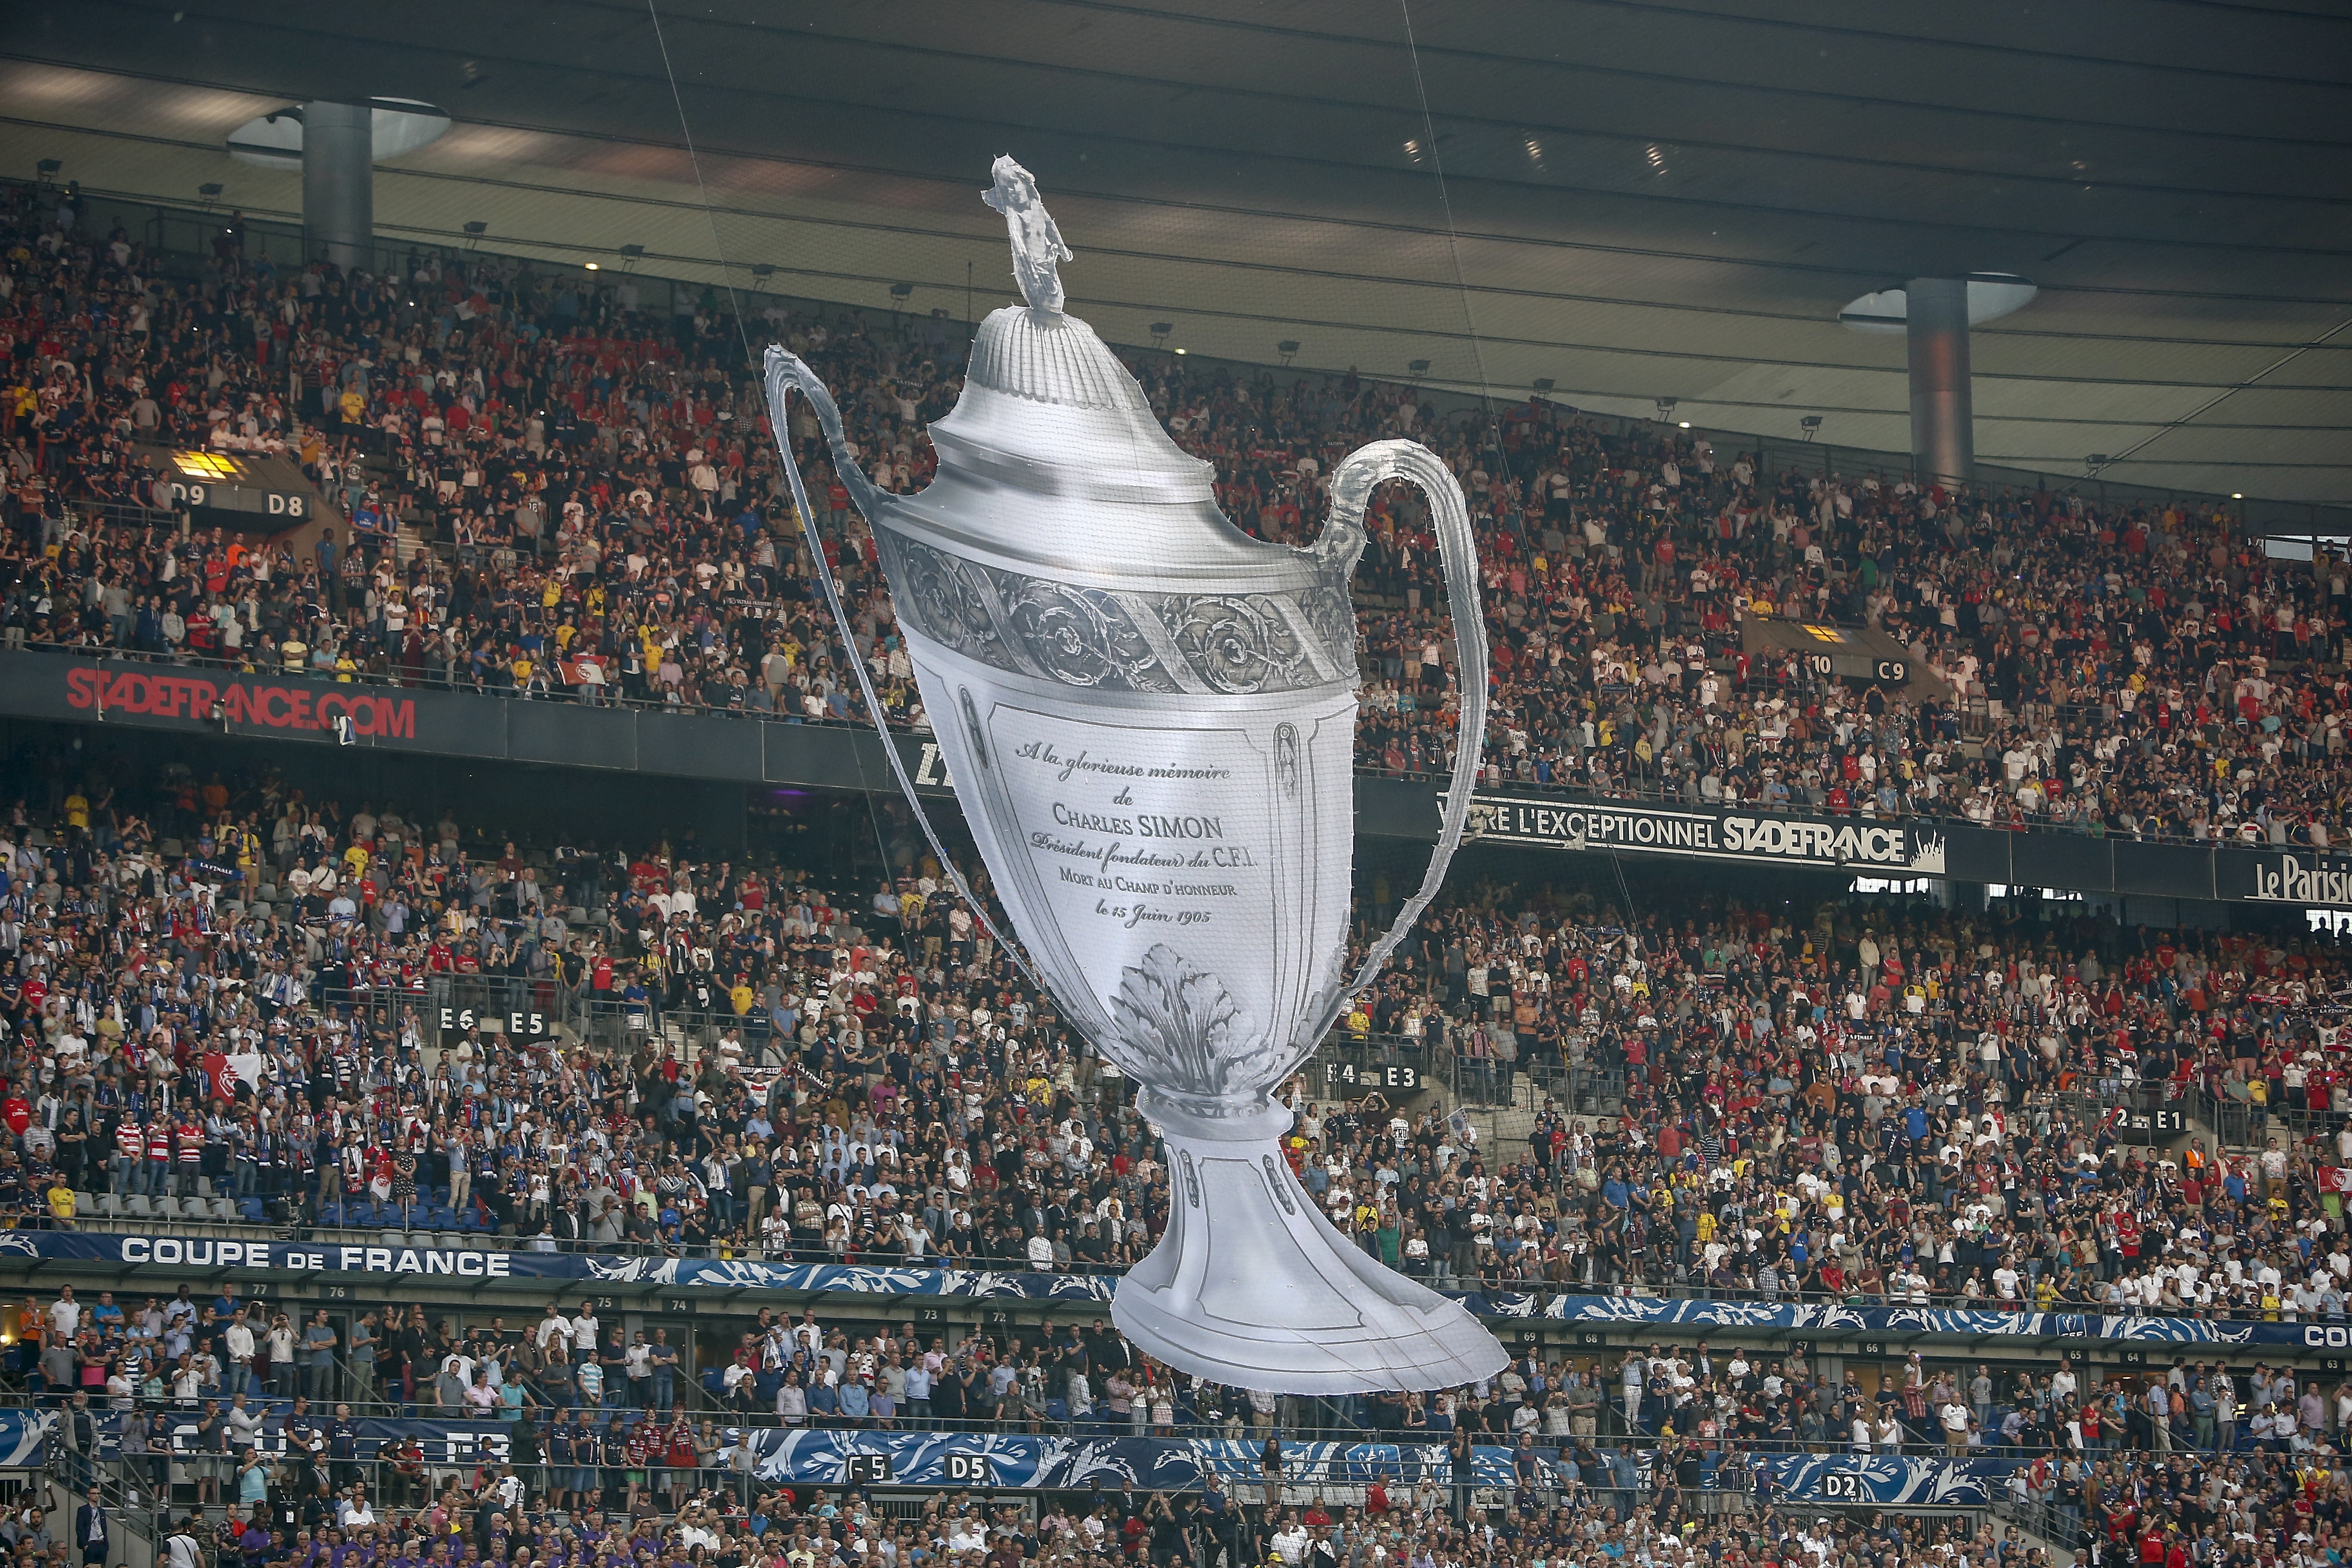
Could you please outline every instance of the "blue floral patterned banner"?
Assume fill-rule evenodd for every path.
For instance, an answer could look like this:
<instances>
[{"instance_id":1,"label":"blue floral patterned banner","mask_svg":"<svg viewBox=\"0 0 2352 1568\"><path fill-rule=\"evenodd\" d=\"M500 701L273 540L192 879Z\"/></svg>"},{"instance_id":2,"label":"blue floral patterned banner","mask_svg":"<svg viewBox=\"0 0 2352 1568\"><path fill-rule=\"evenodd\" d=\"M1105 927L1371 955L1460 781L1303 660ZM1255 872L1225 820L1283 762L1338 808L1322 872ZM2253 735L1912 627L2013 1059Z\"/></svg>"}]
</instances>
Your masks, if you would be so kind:
<instances>
[{"instance_id":1,"label":"blue floral patterned banner","mask_svg":"<svg viewBox=\"0 0 2352 1568\"><path fill-rule=\"evenodd\" d=\"M893 1268L617 1256L475 1247L419 1247L361 1243L0 1230L0 1261L10 1256L142 1267L450 1278L469 1280L546 1280L685 1290L707 1289L1005 1300L1108 1307L1117 1278L945 1268ZM1817 1304L1647 1297L1490 1292L1464 1295L1464 1304L1481 1316L1606 1330L1678 1329L1780 1334L1832 1339L1927 1336L1971 1340L1990 1336L2339 1351L2352 1349L2352 1325L2338 1321L2263 1321L1868 1305Z\"/></svg>"}]
</instances>

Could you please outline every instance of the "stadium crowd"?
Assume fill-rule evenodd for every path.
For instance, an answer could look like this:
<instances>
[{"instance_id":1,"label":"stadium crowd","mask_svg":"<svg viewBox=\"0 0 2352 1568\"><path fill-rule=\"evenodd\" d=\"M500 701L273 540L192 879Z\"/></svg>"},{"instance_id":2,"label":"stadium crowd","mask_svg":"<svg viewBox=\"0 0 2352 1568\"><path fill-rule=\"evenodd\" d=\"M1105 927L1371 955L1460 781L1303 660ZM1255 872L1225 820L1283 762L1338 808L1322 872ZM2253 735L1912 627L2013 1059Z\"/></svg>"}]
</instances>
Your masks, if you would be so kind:
<instances>
[{"instance_id":1,"label":"stadium crowd","mask_svg":"<svg viewBox=\"0 0 2352 1568\"><path fill-rule=\"evenodd\" d=\"M1165 1176L1131 1108L919 860L863 899L796 869L560 843L525 854L442 816L309 798L279 778L87 779L58 762L0 838L0 1005L9 1147L0 1150L0 1205L68 1221L100 1194L145 1211L227 1201L248 1218L504 1232L551 1246L620 1246L890 1265L943 1258L1041 1271L1121 1268L1146 1251L1166 1211ZM1607 1116L1544 1105L1525 1145L1479 1148L1466 1120L1292 1091L1294 1163L1343 1232L1405 1270L1470 1286L1667 1287L1741 1294L2338 1315L2351 1267L2330 1171L2351 1163L2335 945L2261 936L2126 932L2093 918L2022 919L1847 900L1766 911L1711 894L1623 914L1559 889L1468 884L1430 918L1340 1028L1427 1051L1472 1100L1605 1093ZM2176 1163L2118 1142L2111 1108L2145 1091L2309 1115L2337 1131L2237 1154L2194 1145ZM443 1037L424 1024L460 987L486 1011L571 1009L585 1037ZM689 1061L646 1021L696 1019L705 1043Z\"/></svg>"},{"instance_id":2,"label":"stadium crowd","mask_svg":"<svg viewBox=\"0 0 2352 1568\"><path fill-rule=\"evenodd\" d=\"M924 426L953 405L961 376L945 323L784 311L740 323L684 289L668 319L635 308L635 288L478 256L415 255L387 278L246 258L235 221L192 275L173 275L130 234L83 228L70 195L19 185L0 193L0 334L14 358L0 419L9 473L0 642L279 670L848 721L860 712L846 658L869 659L893 722L925 722L868 539L809 420L793 432L833 563L856 609L858 647L845 649L810 594L810 565L743 349L751 334L784 340L824 374L845 410L857 462L886 489L919 489L935 466ZM1332 465L1360 442L1402 434L1433 443L1465 482L1482 544L1496 696L1484 763L1495 784L2154 837L2330 844L2341 837L2343 723L2352 695L2335 666L2346 608L2346 571L2273 563L2214 506L2102 506L2075 494L1923 491L1906 481L1772 472L1666 426L1610 428L1548 403L1443 414L1432 396L1364 377L1240 375L1150 353L1134 366L1177 441L1216 464L1224 510L1259 537L1299 543L1318 527ZM1416 497L1384 492L1358 585L1366 667L1363 765L1418 776L1449 766L1453 679L1433 542ZM161 442L297 457L351 520L301 551L177 526L138 447ZM1741 623L1766 615L1868 624L1900 639L1927 675L1896 691L1817 678L1795 651L1748 651Z\"/></svg>"},{"instance_id":3,"label":"stadium crowd","mask_svg":"<svg viewBox=\"0 0 2352 1568\"><path fill-rule=\"evenodd\" d=\"M664 852L523 854L425 813L308 800L276 779L85 780L32 761L5 837L0 1182L55 1223L79 1223L75 1189L186 1198L200 1179L282 1221L506 1228L530 1241L889 1263L961 1256L1013 1268L1087 1268L1149 1245L1161 1198L1149 1141L919 873L865 907L787 868L699 865ZM2312 1317L2340 1315L2347 1258L2316 1148L2158 1163L2123 1148L2090 1107L2160 1079L2264 1105L2336 1108L2332 950L1837 900L1804 921L1705 899L1637 918L1479 885L1444 910L1349 1027L1435 1037L1465 1062L1622 1074L1622 1116L1541 1115L1525 1148L1483 1151L1453 1122L1302 1099L1294 1157L1338 1224L1399 1265L1452 1283L1690 1289ZM709 1464L710 1423L1262 1436L1292 1414L1266 1396L1201 1384L1136 1356L1104 1327L956 1345L766 1315L697 1399L661 1336L626 1344L583 1307L454 1331L417 1311L377 1316L344 1340L285 1310L181 1294L142 1302L24 1303L12 1336L40 1382L138 1419L192 1407L222 1446L221 1499L273 1485L235 1435L294 1399L537 1422L546 1472L626 1476L663 1434ZM1645 1542L1624 1436L1654 1436L1717 1489L1741 1487L1711 1451L1955 1452L2016 1458L2056 1507L2095 1472L2144 1516L2184 1519L2202 1473L2129 1455L2252 1450L2224 1479L2224 1499L2266 1497L2304 1454L2341 1440L2347 1395L2272 1373L2184 1365L2160 1390L2062 1367L2019 1381L1921 1367L1870 1387L1820 1379L1802 1358L1673 1346L1604 1363L1521 1363L1486 1387L1358 1401L1337 1416L1369 1434L1541 1444L1590 1542ZM432 1056L414 1020L435 984L461 977L536 997L562 986L719 1020L692 1068L646 1049L507 1045L478 1034ZM731 1477L702 1514L655 1532L684 1548L748 1523ZM674 1473L614 1503L667 1514L697 1488ZM1497 1541L1542 1542L1557 1514L1497 1519ZM406 1506L363 1489L360 1511Z\"/></svg>"},{"instance_id":4,"label":"stadium crowd","mask_svg":"<svg viewBox=\"0 0 2352 1568\"><path fill-rule=\"evenodd\" d=\"M177 1464L202 1503L177 1528L220 1561L268 1568L281 1563L505 1563L842 1564L1005 1562L1317 1568L1402 1562L1528 1568L1549 1563L1885 1564L2039 1563L2044 1549L2008 1521L2024 1521L2047 1542L2095 1563L2333 1565L2341 1560L2352 1487L2340 1464L2339 1425L2218 1447L2203 1416L2159 1440L2136 1417L2129 1436L2074 1431L2072 1443L2011 1445L1998 1487L2006 1521L1976 1532L1964 1517L1824 1511L1787 1502L1772 1456L1755 1446L1670 1432L1629 1442L1522 1438L1500 1486L1467 1485L1459 1434L1439 1456L1409 1444L1344 1481L1315 1474L1307 1453L1269 1435L1239 1477L1206 1471L1201 1489L1171 1492L1116 1486L1043 1495L1035 1510L976 1492L932 1492L915 1511L881 1506L855 1487L836 1491L761 1477L748 1447L711 1429L635 1423L630 1444L580 1456L553 1447L527 1415L513 1423L504 1453L459 1467L429 1467L405 1437L364 1459L347 1415L322 1420L300 1408L270 1423L270 1445L233 1439L221 1453L183 1446ZM1 1528L20 1561L45 1561L46 1525L19 1508ZM1704 1350L1664 1357L1652 1370L1763 1379L1739 1354L1709 1374ZM2199 1397L2211 1384L2201 1367L2150 1386ZM126 1450L119 1464L152 1467L155 1456ZM77 1475L97 1473L77 1452Z\"/></svg>"},{"instance_id":5,"label":"stadium crowd","mask_svg":"<svg viewBox=\"0 0 2352 1568\"><path fill-rule=\"evenodd\" d=\"M0 1206L37 1223L83 1224L90 1199L270 1224L505 1233L522 1245L1056 1271L1123 1268L1151 1245L1167 1197L1149 1130L918 859L877 890L646 845L515 847L427 813L310 798L272 777L94 781L58 769L12 810L0 850ZM2118 1141L2110 1108L2145 1087L2253 1108L2352 1113L2334 1010L2343 967L2331 945L1891 906L1750 909L1724 895L1606 909L1497 884L1456 892L1343 1028L1420 1044L1473 1100L1535 1090L1532 1133L1483 1148L1464 1121L1295 1090L1294 1166L1341 1229L1395 1266L1444 1284L2341 1319L2352 1268L2335 1184L2352 1131L2162 1160ZM12 186L0 200L0 447L8 465L0 643L850 722L859 712L844 659L870 659L894 721L923 722L869 544L810 428L793 434L860 638L845 649L824 617L736 328L710 297L658 321L624 293L483 258L418 257L388 279L250 260L230 227L193 276L77 223L71 200ZM1430 440L1462 476L1479 524L1496 663L1491 784L2152 836L2332 844L2342 833L2344 571L2281 568L2220 513L1770 472L1670 428L1610 428L1542 404L1460 418L1407 387L1349 377L1240 377L1150 355L1136 369L1177 440L1217 463L1227 513L1264 539L1310 538L1336 458L1382 435ZM2346 1398L2264 1371L2084 1387L2067 1366L2012 1386L1928 1369L1874 1390L1701 1346L1590 1366L1519 1364L1486 1387L1352 1404L1364 1430L1544 1442L1566 1484L1475 1522L1428 1497L1365 1499L1334 1517L1129 1497L1003 1529L952 1500L914 1522L702 1478L649 1498L498 1474L380 1524L365 1490L219 1540L248 1564L667 1562L892 1564L937 1557L1383 1563L2009 1562L2013 1546L1797 1523L1771 1511L1688 1521L1593 1446L1613 1429L1679 1445L2017 1454L2038 1495L2085 1510L2095 1550L2151 1565L2338 1561L2345 1480L2325 1462ZM658 1430L718 1470L708 1426L677 1421L677 1352L551 1306L547 1324L446 1331L411 1310L341 1340L246 1302L21 1308L16 1360L46 1391L138 1411L194 1405L228 1444L257 1401L348 1398L541 1422L547 1475L629 1469ZM1269 1435L1279 1404L1153 1367L1105 1330L958 1345L763 1320L707 1390L729 1421ZM1453 686L1433 545L1412 496L1385 493L1360 578L1366 766L1405 774L1444 771ZM959 372L945 328L772 311L762 323L826 376L877 484L919 488ZM166 443L297 458L351 519L302 552L178 526L136 447ZM1743 645L1741 622L1764 614L1870 625L1899 638L1932 679L1858 692ZM461 986L604 1021L587 1039L439 1038L422 1020ZM211 1479L256 1504L279 1481L250 1461ZM703 1021L690 1063L635 1016Z\"/></svg>"},{"instance_id":6,"label":"stadium crowd","mask_svg":"<svg viewBox=\"0 0 2352 1568\"><path fill-rule=\"evenodd\" d=\"M1554 1506L1486 1510L1460 1518L1412 1490L1397 1496L1375 1483L1364 1503L1319 1496L1272 1510L1242 1503L1219 1485L1196 1494L1109 1489L1047 1497L1035 1511L980 1493L933 1496L915 1513L890 1509L856 1492L764 1490L747 1505L719 1494L670 1520L595 1511L568 1516L503 1500L495 1482L475 1495L455 1486L425 1506L380 1517L370 1508L338 1525L334 1510L293 1510L295 1524L274 1529L272 1520L184 1518L174 1531L191 1558L209 1548L215 1562L303 1568L341 1556L368 1568L391 1561L448 1568L463 1562L707 1568L897 1568L898 1564L1037 1563L1061 1568L1126 1563L1191 1568L1327 1568L1395 1562L1434 1568L1533 1568L1533 1564L1639 1562L1658 1568L1709 1563L1937 1565L1989 1563L2039 1568L2048 1554L2012 1530L1973 1529L1963 1517L1841 1519L1769 1506L1680 1524L1650 1503L1602 1503L1572 1488ZM2273 1495L2266 1485L2232 1519L2252 1515Z\"/></svg>"},{"instance_id":7,"label":"stadium crowd","mask_svg":"<svg viewBox=\"0 0 2352 1568\"><path fill-rule=\"evenodd\" d=\"M277 778L91 778L28 758L0 857L0 1022L5 1022L0 1185L37 1220L82 1224L82 1191L179 1202L209 1186L272 1223L509 1231L515 1242L894 1264L957 1258L1018 1269L1116 1268L1150 1244L1166 1198L1148 1133L915 864L865 902L788 868L704 864L665 850L522 852L426 813L309 799ZM1303 1180L1361 1246L1442 1284L1665 1290L2292 1317L2340 1316L2347 1256L2321 1146L2158 1161L2119 1143L2096 1107L2159 1079L2283 1108L2335 1106L2334 950L1836 900L1807 917L1699 898L1636 916L1478 884L1442 910L1347 1027L1430 1041L1474 1071L1553 1068L1622 1078L1621 1115L1539 1114L1526 1144L1483 1150L1456 1120L1299 1098L1292 1150ZM662 1336L626 1343L584 1307L453 1331L416 1311L377 1315L347 1337L279 1309L187 1294L142 1302L25 1303L13 1352L45 1390L139 1415L194 1407L227 1446L265 1405L300 1399L542 1422L545 1465L627 1468L687 1404L729 1423L1263 1436L1295 1412L1153 1366L1102 1327L958 1344L767 1314L693 1394ZM1366 1433L1541 1443L1626 1491L1601 1444L1613 1434L1751 1450L1990 1453L2026 1460L2213 1447L2292 1454L2341 1432L2345 1395L2271 1374L2181 1366L2179 1385L2084 1384L2069 1367L2011 1383L1925 1367L1872 1387L1821 1380L1804 1362L1699 1346L1587 1364L1522 1363L1485 1387L1352 1401L1336 1417ZM625 1029L606 1043L428 1037L416 1022L440 984L581 995L709 1020L691 1065Z\"/></svg>"}]
</instances>

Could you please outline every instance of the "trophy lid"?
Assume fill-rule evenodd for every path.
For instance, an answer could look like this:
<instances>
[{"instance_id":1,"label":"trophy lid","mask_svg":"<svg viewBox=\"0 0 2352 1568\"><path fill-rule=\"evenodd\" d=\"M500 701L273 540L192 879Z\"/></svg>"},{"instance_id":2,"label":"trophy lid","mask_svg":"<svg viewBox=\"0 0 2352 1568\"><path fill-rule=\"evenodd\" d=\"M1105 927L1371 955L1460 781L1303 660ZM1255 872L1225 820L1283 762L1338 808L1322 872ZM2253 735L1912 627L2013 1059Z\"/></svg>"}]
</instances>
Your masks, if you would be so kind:
<instances>
[{"instance_id":1,"label":"trophy lid","mask_svg":"<svg viewBox=\"0 0 2352 1568\"><path fill-rule=\"evenodd\" d=\"M980 326L957 406L929 426L940 461L931 485L893 509L897 521L961 555L1067 582L1189 584L1246 578L1262 589L1311 582L1317 570L1301 552L1267 545L1235 528L1216 507L1212 465L1184 453L1165 432L1139 384L1088 324L1065 312L1056 262L1071 258L1026 171L1008 157L998 159L987 201L1006 216L1016 277L1028 304L994 310Z\"/></svg>"}]
</instances>

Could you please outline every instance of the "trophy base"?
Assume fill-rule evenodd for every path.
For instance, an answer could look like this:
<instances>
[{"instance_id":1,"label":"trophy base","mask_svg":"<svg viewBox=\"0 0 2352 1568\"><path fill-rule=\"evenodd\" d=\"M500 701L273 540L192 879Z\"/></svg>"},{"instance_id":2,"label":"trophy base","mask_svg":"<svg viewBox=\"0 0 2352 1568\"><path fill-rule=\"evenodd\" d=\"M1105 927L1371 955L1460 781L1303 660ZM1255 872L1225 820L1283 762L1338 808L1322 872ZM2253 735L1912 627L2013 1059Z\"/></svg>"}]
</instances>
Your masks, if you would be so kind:
<instances>
[{"instance_id":1,"label":"trophy base","mask_svg":"<svg viewBox=\"0 0 2352 1568\"><path fill-rule=\"evenodd\" d=\"M1213 1140L1165 1126L1172 1216L1160 1245L1118 1283L1112 1304L1113 1320L1130 1343L1164 1363L1218 1383L1265 1392L1319 1395L1452 1387L1494 1376L1508 1363L1501 1344L1464 1307L1387 1268L1339 1233L1296 1180L1273 1137Z\"/></svg>"}]
</instances>

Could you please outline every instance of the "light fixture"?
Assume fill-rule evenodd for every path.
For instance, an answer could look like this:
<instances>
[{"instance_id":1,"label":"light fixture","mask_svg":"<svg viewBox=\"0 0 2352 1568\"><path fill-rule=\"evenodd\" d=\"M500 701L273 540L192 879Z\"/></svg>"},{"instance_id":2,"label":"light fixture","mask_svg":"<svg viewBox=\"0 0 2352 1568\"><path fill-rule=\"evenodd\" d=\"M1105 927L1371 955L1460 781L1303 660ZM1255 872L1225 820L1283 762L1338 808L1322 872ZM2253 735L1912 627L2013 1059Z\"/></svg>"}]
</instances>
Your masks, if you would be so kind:
<instances>
[{"instance_id":1,"label":"light fixture","mask_svg":"<svg viewBox=\"0 0 2352 1568\"><path fill-rule=\"evenodd\" d=\"M1277 353L1281 355L1283 364L1288 366L1302 346L1298 340L1284 340L1276 344Z\"/></svg>"},{"instance_id":2,"label":"light fixture","mask_svg":"<svg viewBox=\"0 0 2352 1568\"><path fill-rule=\"evenodd\" d=\"M908 300L911 295L914 286L911 282L902 281L891 284L888 292L893 299L901 301Z\"/></svg>"},{"instance_id":3,"label":"light fixture","mask_svg":"<svg viewBox=\"0 0 2352 1568\"><path fill-rule=\"evenodd\" d=\"M1809 441L1812 440L1823 423L1822 416L1818 415L1806 415L1800 417L1800 425L1805 440Z\"/></svg>"},{"instance_id":4,"label":"light fixture","mask_svg":"<svg viewBox=\"0 0 2352 1568\"><path fill-rule=\"evenodd\" d=\"M62 167L62 159L51 157L39 160L37 164L37 172L40 179L45 182L52 178L59 173Z\"/></svg>"},{"instance_id":5,"label":"light fixture","mask_svg":"<svg viewBox=\"0 0 2352 1568\"><path fill-rule=\"evenodd\" d=\"M1427 359L1416 359L1409 363L1408 368L1409 374L1415 377L1425 375L1430 369L1431 362Z\"/></svg>"},{"instance_id":6,"label":"light fixture","mask_svg":"<svg viewBox=\"0 0 2352 1568\"><path fill-rule=\"evenodd\" d=\"M1672 421L1677 404L1677 399L1671 396L1662 396L1654 399L1657 418L1662 422Z\"/></svg>"},{"instance_id":7,"label":"light fixture","mask_svg":"<svg viewBox=\"0 0 2352 1568\"><path fill-rule=\"evenodd\" d=\"M1148 330L1152 338L1154 346L1159 347L1163 345L1168 335L1171 333L1173 329L1172 323L1164 321L1156 321L1150 324Z\"/></svg>"},{"instance_id":8,"label":"light fixture","mask_svg":"<svg viewBox=\"0 0 2352 1568\"><path fill-rule=\"evenodd\" d=\"M1188 350L1182 347L1177 347L1172 352L1178 355L1183 355L1187 353Z\"/></svg>"},{"instance_id":9,"label":"light fixture","mask_svg":"<svg viewBox=\"0 0 2352 1568\"><path fill-rule=\"evenodd\" d=\"M2110 464L2112 459L2108 454L2090 454L2086 459L2086 466L2094 469L2099 468Z\"/></svg>"},{"instance_id":10,"label":"light fixture","mask_svg":"<svg viewBox=\"0 0 2352 1568\"><path fill-rule=\"evenodd\" d=\"M1534 392L1540 395L1549 394L1554 389L1556 384L1553 377L1540 377L1535 379L1532 384Z\"/></svg>"},{"instance_id":11,"label":"light fixture","mask_svg":"<svg viewBox=\"0 0 2352 1568\"><path fill-rule=\"evenodd\" d=\"M2244 499L2242 492L2231 492L2231 499L2241 500Z\"/></svg>"},{"instance_id":12,"label":"light fixture","mask_svg":"<svg viewBox=\"0 0 2352 1568\"><path fill-rule=\"evenodd\" d=\"M601 269L599 262L590 261L585 264L585 269L591 271L596 271Z\"/></svg>"},{"instance_id":13,"label":"light fixture","mask_svg":"<svg viewBox=\"0 0 2352 1568\"><path fill-rule=\"evenodd\" d=\"M200 184L198 194L207 204L220 197L224 190L223 184L216 182L210 182Z\"/></svg>"},{"instance_id":14,"label":"light fixture","mask_svg":"<svg viewBox=\"0 0 2352 1568\"><path fill-rule=\"evenodd\" d=\"M1690 420L1679 421L1679 428L1685 429L1692 428Z\"/></svg>"},{"instance_id":15,"label":"light fixture","mask_svg":"<svg viewBox=\"0 0 2352 1568\"><path fill-rule=\"evenodd\" d=\"M488 226L486 220L472 220L465 223L463 226L467 234L478 237L487 231Z\"/></svg>"},{"instance_id":16,"label":"light fixture","mask_svg":"<svg viewBox=\"0 0 2352 1568\"><path fill-rule=\"evenodd\" d=\"M641 244L625 244L620 247L620 253L625 258L634 259L642 258L645 254L645 247Z\"/></svg>"},{"instance_id":17,"label":"light fixture","mask_svg":"<svg viewBox=\"0 0 2352 1568\"><path fill-rule=\"evenodd\" d=\"M752 265L751 269L753 279L763 280L772 276L776 269L773 264L761 263Z\"/></svg>"}]
</instances>

